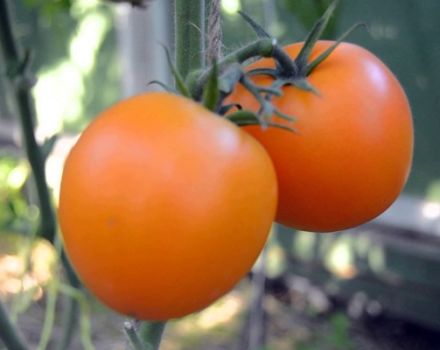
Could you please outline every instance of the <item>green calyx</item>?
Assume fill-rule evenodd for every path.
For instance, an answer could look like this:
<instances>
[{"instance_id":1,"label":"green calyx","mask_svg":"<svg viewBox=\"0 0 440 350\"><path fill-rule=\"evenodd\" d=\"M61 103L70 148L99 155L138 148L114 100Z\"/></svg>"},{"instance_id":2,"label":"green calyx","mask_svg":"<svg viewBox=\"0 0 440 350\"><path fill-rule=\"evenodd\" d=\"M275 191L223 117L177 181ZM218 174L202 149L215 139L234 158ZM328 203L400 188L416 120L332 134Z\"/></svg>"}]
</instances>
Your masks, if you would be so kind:
<instances>
[{"instance_id":1,"label":"green calyx","mask_svg":"<svg viewBox=\"0 0 440 350\"><path fill-rule=\"evenodd\" d=\"M281 96L283 86L290 85L309 92L319 95L319 91L306 79L321 63L325 61L344 39L355 30L365 24L355 24L339 37L333 45L312 60L310 59L314 47L321 37L338 5L340 0L334 0L314 25L304 41L302 48L296 57L292 59L270 34L249 16L240 12L243 19L247 22L257 35L257 40L234 51L205 69L201 69L190 72L185 80L180 74L172 61L168 50L166 50L168 62L175 79L176 89L165 86L158 81L150 82L161 85L168 91L177 91L181 94L201 103L207 108L225 117L238 125L245 125L260 124L263 128L270 127L280 127L287 130L294 131L291 125L295 119L291 116L284 115L273 106L271 98ZM223 102L234 90L237 84L240 84L252 94L261 106L256 113L242 110L240 106L230 105L225 106ZM245 67L250 59L265 58L272 58L275 62L275 68L258 68L249 70ZM251 78L262 75L269 76L274 80L270 86L257 86ZM274 115L284 120L287 124L274 123L272 119ZM230 110L234 107L239 110L230 115Z\"/></svg>"}]
</instances>

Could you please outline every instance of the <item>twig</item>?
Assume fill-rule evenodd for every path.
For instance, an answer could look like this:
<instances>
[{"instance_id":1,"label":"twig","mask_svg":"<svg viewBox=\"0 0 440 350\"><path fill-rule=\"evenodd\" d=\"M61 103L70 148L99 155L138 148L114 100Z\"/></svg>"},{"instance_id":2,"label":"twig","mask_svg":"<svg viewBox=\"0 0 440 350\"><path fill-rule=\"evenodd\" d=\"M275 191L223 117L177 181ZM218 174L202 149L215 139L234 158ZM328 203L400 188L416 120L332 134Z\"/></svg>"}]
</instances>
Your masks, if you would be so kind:
<instances>
[{"instance_id":1,"label":"twig","mask_svg":"<svg viewBox=\"0 0 440 350\"><path fill-rule=\"evenodd\" d=\"M8 349L13 350L29 350L28 346L16 327L12 323L4 306L0 300L0 338L4 343Z\"/></svg>"},{"instance_id":2,"label":"twig","mask_svg":"<svg viewBox=\"0 0 440 350\"><path fill-rule=\"evenodd\" d=\"M51 242L55 239L56 223L54 211L51 201L46 179L44 160L40 147L35 138L34 132L35 124L35 113L32 96L30 92L35 82L35 78L30 73L31 56L30 52L23 53L13 35L12 18L8 0L0 0L0 41L6 60L8 74L11 80L14 91L15 99L19 112L24 145L27 156L34 176L41 214L40 225L40 235Z\"/></svg>"}]
</instances>

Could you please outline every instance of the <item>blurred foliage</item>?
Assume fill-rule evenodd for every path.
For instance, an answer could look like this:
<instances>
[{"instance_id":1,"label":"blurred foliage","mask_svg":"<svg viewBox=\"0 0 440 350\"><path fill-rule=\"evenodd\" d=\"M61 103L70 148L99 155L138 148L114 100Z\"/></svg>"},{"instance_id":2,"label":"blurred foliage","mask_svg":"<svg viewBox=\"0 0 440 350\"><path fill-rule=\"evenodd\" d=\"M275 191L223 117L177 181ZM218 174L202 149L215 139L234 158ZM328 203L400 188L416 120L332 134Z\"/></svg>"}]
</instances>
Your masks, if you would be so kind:
<instances>
[{"instance_id":1,"label":"blurred foliage","mask_svg":"<svg viewBox=\"0 0 440 350\"><path fill-rule=\"evenodd\" d=\"M120 70L118 70L115 31L114 26L110 25L113 19L113 8L102 2L87 0L18 0L11 3L14 16L14 32L21 46L32 50L34 54L32 69L39 78L33 94L44 91L43 102L39 94L36 103L37 107L42 105L54 117L47 119L48 113L37 113L39 127L51 127L54 132L59 132L54 125L64 126L62 131L79 132L89 120L106 106L120 97ZM29 180L29 167L15 144L15 140L10 139L11 131L18 123L16 108L11 97L12 91L4 70L0 68L0 123L3 130L0 136L7 138L1 140L0 157L0 231L10 231L28 233L33 232L38 221L38 210L32 189L33 182ZM88 34L83 28L94 28L89 24L97 22L101 24L102 38L95 43L95 50L91 52L80 52L85 48L78 45L78 34L82 30L82 35L89 36L81 41L96 37L95 33ZM76 99L73 103L77 111L77 119L67 119L63 111L69 112L70 105L62 106L71 95ZM42 146L46 152L57 139L46 132L46 143ZM3 53L0 51L0 67L5 67ZM63 93L67 96L63 101L58 97ZM56 76L67 71L69 75ZM43 87L38 86L43 81Z\"/></svg>"},{"instance_id":2,"label":"blurred foliage","mask_svg":"<svg viewBox=\"0 0 440 350\"><path fill-rule=\"evenodd\" d=\"M119 68L116 41L115 26L111 24L113 20L113 7L103 1L67 0L21 0L14 2L13 7L16 20L15 27L15 33L22 47L31 49L34 54L33 70L40 79L39 81L50 82L44 88L44 101L37 101L37 106L38 116L48 123L47 116L42 114L38 107L44 104L44 110L52 108L53 119L52 123L64 125L65 131L78 132L84 128L88 121L106 106L117 100L120 96L120 84L121 72ZM88 35L80 30L85 26L89 26L93 32L90 33L90 40L99 40L86 47L78 46L78 34ZM0 99L2 106L2 115L14 115L14 106L5 107L8 100L7 96ZM8 94L7 85L2 78L0 89L4 96ZM34 93L41 92L37 83ZM99 29L101 34L97 34L96 26L101 26ZM49 98L52 89L54 98ZM82 43L86 42L80 37ZM81 64L86 63L86 68Z\"/></svg>"},{"instance_id":3,"label":"blurred foliage","mask_svg":"<svg viewBox=\"0 0 440 350\"><path fill-rule=\"evenodd\" d=\"M115 3L128 3L132 5L132 6L136 6L146 8L147 6L152 0L105 0L107 1Z\"/></svg>"},{"instance_id":4,"label":"blurred foliage","mask_svg":"<svg viewBox=\"0 0 440 350\"><path fill-rule=\"evenodd\" d=\"M301 0L293 1L289 0L279 1L251 0L241 0L238 7L253 18L282 43L289 43L303 40L315 22L321 17L331 0ZM255 38L254 32L247 26L242 18L237 14L229 14L225 13L223 26L224 36L224 42L226 51L232 50L236 47L237 43L243 43L251 41ZM334 36L340 10L340 6L336 11L323 35L323 38L330 38Z\"/></svg>"},{"instance_id":5,"label":"blurred foliage","mask_svg":"<svg viewBox=\"0 0 440 350\"><path fill-rule=\"evenodd\" d=\"M26 163L10 156L4 156L0 155L0 236L4 231L26 233L30 232L36 227L38 214L37 208L29 204L26 187L29 173L29 170Z\"/></svg>"},{"instance_id":6,"label":"blurred foliage","mask_svg":"<svg viewBox=\"0 0 440 350\"><path fill-rule=\"evenodd\" d=\"M285 0L285 6L306 29L312 28L314 24L322 15L333 1L334 0L298 0L294 1L290 0ZM324 32L322 38L325 39L330 38L334 38L334 34L338 18L338 15L341 7L339 6L336 10Z\"/></svg>"},{"instance_id":7,"label":"blurred foliage","mask_svg":"<svg viewBox=\"0 0 440 350\"><path fill-rule=\"evenodd\" d=\"M351 340L349 333L350 321L347 316L341 313L336 313L331 315L329 320L321 330L317 332L314 332L313 336L309 339L296 345L295 349L298 350L353 350L355 349L354 345Z\"/></svg>"},{"instance_id":8,"label":"blurred foliage","mask_svg":"<svg viewBox=\"0 0 440 350\"><path fill-rule=\"evenodd\" d=\"M52 17L59 14L61 12L67 11L71 8L72 4L72 0L24 0L25 5L30 7L34 7L39 8L42 14L49 17Z\"/></svg>"}]
</instances>

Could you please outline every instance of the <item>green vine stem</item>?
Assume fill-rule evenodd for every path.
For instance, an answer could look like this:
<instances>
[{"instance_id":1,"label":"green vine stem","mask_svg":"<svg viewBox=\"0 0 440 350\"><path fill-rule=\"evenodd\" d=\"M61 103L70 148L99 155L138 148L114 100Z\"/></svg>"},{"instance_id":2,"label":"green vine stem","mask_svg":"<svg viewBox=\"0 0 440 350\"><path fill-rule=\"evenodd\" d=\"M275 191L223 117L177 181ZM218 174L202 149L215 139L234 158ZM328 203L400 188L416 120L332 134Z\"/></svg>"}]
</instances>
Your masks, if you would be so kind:
<instances>
[{"instance_id":1,"label":"green vine stem","mask_svg":"<svg viewBox=\"0 0 440 350\"><path fill-rule=\"evenodd\" d=\"M142 322L139 328L139 332L141 339L150 339L149 346L148 350L155 350L159 349L161 338L165 328L165 322Z\"/></svg>"},{"instance_id":2,"label":"green vine stem","mask_svg":"<svg viewBox=\"0 0 440 350\"><path fill-rule=\"evenodd\" d=\"M71 297L68 297L66 303L65 310L62 321L62 327L63 332L60 338L60 342L56 347L57 350L64 350L68 349L72 341L77 328L78 315L79 311L79 306L78 301Z\"/></svg>"},{"instance_id":3,"label":"green vine stem","mask_svg":"<svg viewBox=\"0 0 440 350\"><path fill-rule=\"evenodd\" d=\"M274 51L274 47L277 45L275 39L264 38L266 39L260 39L241 48L227 55L216 64L220 72L221 70L229 64L236 62L242 63L247 60L253 57L271 57ZM191 94L196 100L200 100L203 90L204 85L205 85L212 73L213 67L211 67L205 70L198 70L194 71L188 76L187 81Z\"/></svg>"},{"instance_id":4,"label":"green vine stem","mask_svg":"<svg viewBox=\"0 0 440 350\"><path fill-rule=\"evenodd\" d=\"M58 350L67 350L72 342L77 326L79 307L80 306L77 298L73 297L68 297L66 301L65 310L63 314L62 321L62 332L59 343L56 348ZM57 249L62 265L63 264L66 276L68 281L73 288L72 289L79 292L81 287L81 284L70 263L63 248L58 235L55 241L55 245Z\"/></svg>"},{"instance_id":5,"label":"green vine stem","mask_svg":"<svg viewBox=\"0 0 440 350\"><path fill-rule=\"evenodd\" d=\"M36 80L30 72L31 55L29 51L24 53L22 51L14 37L11 7L9 0L0 0L0 42L7 66L7 72L11 81L20 120L25 151L33 174L38 198L41 217L39 231L41 236L45 238L50 242L55 243L57 230L55 211L50 198L50 193L47 185L45 169L45 157L40 146L36 141L34 132L35 128L35 112L31 90ZM65 316L66 321L64 329L65 333L62 338L63 349L67 349L71 341L74 329L74 322L78 308L76 300L70 300ZM61 250L61 261L65 269L67 278L71 285L76 288L81 285L67 259L63 250ZM7 329L1 326L0 330Z\"/></svg>"},{"instance_id":6,"label":"green vine stem","mask_svg":"<svg viewBox=\"0 0 440 350\"><path fill-rule=\"evenodd\" d=\"M193 70L198 69L204 66L205 37L205 4L204 0L175 0L175 48L177 67L180 73L184 78Z\"/></svg>"},{"instance_id":7,"label":"green vine stem","mask_svg":"<svg viewBox=\"0 0 440 350\"><path fill-rule=\"evenodd\" d=\"M6 309L0 300L0 338L3 342L6 347L11 350L29 350L29 349L21 334L20 334L18 330L12 323L9 317Z\"/></svg>"},{"instance_id":8,"label":"green vine stem","mask_svg":"<svg viewBox=\"0 0 440 350\"><path fill-rule=\"evenodd\" d=\"M138 333L134 322L130 320L128 320L124 322L124 330L127 337L130 343L131 347L135 350L144 350L145 346L140 338Z\"/></svg>"},{"instance_id":9,"label":"green vine stem","mask_svg":"<svg viewBox=\"0 0 440 350\"><path fill-rule=\"evenodd\" d=\"M159 349L161 339L165 326L165 322L139 322L134 320L132 321L128 320L124 322L124 330L129 340L132 347L136 350L155 350Z\"/></svg>"},{"instance_id":10,"label":"green vine stem","mask_svg":"<svg viewBox=\"0 0 440 350\"><path fill-rule=\"evenodd\" d=\"M46 308L45 317L41 334L40 339L37 350L45 350L49 344L53 329L55 320L56 307L56 303L58 296L58 291L56 286L56 282L52 281L46 287Z\"/></svg>"},{"instance_id":11,"label":"green vine stem","mask_svg":"<svg viewBox=\"0 0 440 350\"><path fill-rule=\"evenodd\" d=\"M31 56L29 52L23 54L18 44L14 39L10 5L7 0L0 0L0 40L6 61L8 74L13 84L15 98L19 113L25 150L33 173L38 197L41 216L40 227L41 236L52 242L55 238L56 226L55 216L47 184L44 163L44 157L34 135L35 114L32 96L30 91L35 81L34 77L30 74L29 67L31 60Z\"/></svg>"}]
</instances>

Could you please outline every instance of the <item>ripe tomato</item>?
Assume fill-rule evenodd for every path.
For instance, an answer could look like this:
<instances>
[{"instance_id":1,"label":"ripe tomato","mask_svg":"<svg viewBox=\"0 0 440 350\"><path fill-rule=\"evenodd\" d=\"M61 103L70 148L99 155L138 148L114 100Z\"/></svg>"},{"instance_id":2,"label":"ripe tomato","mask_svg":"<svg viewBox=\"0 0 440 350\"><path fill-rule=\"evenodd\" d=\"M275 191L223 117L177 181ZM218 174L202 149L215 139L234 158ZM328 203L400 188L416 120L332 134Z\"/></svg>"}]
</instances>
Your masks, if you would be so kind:
<instances>
[{"instance_id":1,"label":"ripe tomato","mask_svg":"<svg viewBox=\"0 0 440 350\"><path fill-rule=\"evenodd\" d=\"M283 96L273 100L276 107L282 112L297 118L294 127L298 132L294 133L274 128L263 129L257 126L246 127L247 131L262 143L272 158L278 175L279 191L279 200L276 220L282 224L303 230L320 232L341 230L361 224L375 217L389 207L401 191L407 179L412 161L413 141L413 128L410 108L405 94L396 78L384 64L370 52L353 44L343 43L309 75L309 82L320 91L318 95L290 86L283 88ZM243 108L255 111L260 107L247 90L239 86L227 101L241 104ZM312 53L312 59L321 53L334 42L319 40ZM275 67L272 59L261 59L249 68ZM293 59L298 53L303 43L297 43L284 48ZM257 85L268 85L272 83L272 78L264 76L252 78Z\"/></svg>"},{"instance_id":2,"label":"ripe tomato","mask_svg":"<svg viewBox=\"0 0 440 350\"><path fill-rule=\"evenodd\" d=\"M269 156L258 142L235 125L217 116L190 100L166 93L149 93L125 100L104 111L85 131L67 158L62 178L59 208L59 215L66 251L84 284L104 303L121 313L140 319L159 320L180 317L203 308L232 288L250 269L265 243L276 211L277 193L276 175Z\"/></svg>"}]
</instances>

